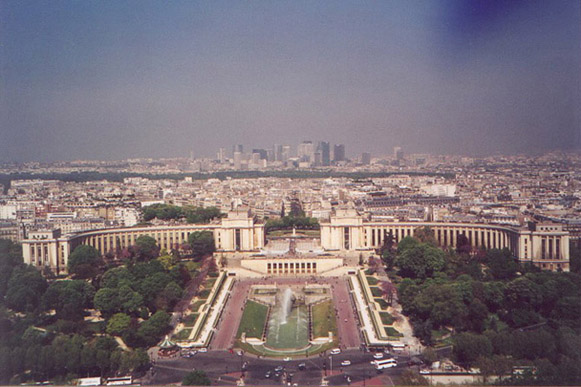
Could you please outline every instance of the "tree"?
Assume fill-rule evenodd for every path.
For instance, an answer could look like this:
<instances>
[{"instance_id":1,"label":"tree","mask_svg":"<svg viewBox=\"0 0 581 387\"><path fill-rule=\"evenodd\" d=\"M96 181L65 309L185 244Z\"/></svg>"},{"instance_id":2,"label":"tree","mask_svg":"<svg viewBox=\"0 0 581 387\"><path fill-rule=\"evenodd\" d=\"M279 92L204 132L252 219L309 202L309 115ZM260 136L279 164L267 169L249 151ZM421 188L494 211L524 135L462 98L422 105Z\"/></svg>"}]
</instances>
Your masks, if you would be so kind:
<instances>
[{"instance_id":1,"label":"tree","mask_svg":"<svg viewBox=\"0 0 581 387\"><path fill-rule=\"evenodd\" d=\"M384 297L390 305L391 305L394 299L394 298L397 294L397 288L389 281L383 281L385 282L381 282L380 286Z\"/></svg>"},{"instance_id":2,"label":"tree","mask_svg":"<svg viewBox=\"0 0 581 387\"><path fill-rule=\"evenodd\" d=\"M212 232L208 231L199 231L191 233L188 237L188 242L190 245L193 252L193 256L198 259L200 259L205 256L212 254L215 250L214 238Z\"/></svg>"},{"instance_id":3,"label":"tree","mask_svg":"<svg viewBox=\"0 0 581 387\"><path fill-rule=\"evenodd\" d=\"M5 300L6 306L16 311L22 312L35 310L39 304L42 296L47 288L46 280L42 277L39 271L32 267L23 265L19 267L14 267L7 285Z\"/></svg>"},{"instance_id":4,"label":"tree","mask_svg":"<svg viewBox=\"0 0 581 387\"><path fill-rule=\"evenodd\" d=\"M429 381L423 376L416 371L411 369L405 369L401 374L399 378L398 385L430 385Z\"/></svg>"},{"instance_id":5,"label":"tree","mask_svg":"<svg viewBox=\"0 0 581 387\"><path fill-rule=\"evenodd\" d=\"M444 251L427 244L406 241L401 253L398 257L395 262L399 269L399 274L404 277L417 278L425 278L433 276L434 273L443 269L445 265ZM411 247L406 246L411 244ZM402 242L408 238L406 237Z\"/></svg>"},{"instance_id":6,"label":"tree","mask_svg":"<svg viewBox=\"0 0 581 387\"><path fill-rule=\"evenodd\" d=\"M69 273L75 276L75 277L85 279L94 277L100 270L103 264L103 261L101 255L98 250L91 246L85 245L80 245L75 248L68 258L68 264L67 264Z\"/></svg>"},{"instance_id":7,"label":"tree","mask_svg":"<svg viewBox=\"0 0 581 387\"><path fill-rule=\"evenodd\" d=\"M401 240L398 244L397 251L398 255L400 255L404 253L404 252L420 245L421 243L419 239L408 236L401 239Z\"/></svg>"},{"instance_id":8,"label":"tree","mask_svg":"<svg viewBox=\"0 0 581 387\"><path fill-rule=\"evenodd\" d=\"M489 270L489 275L493 278L498 280L511 279L515 277L518 268L518 264L515 261L510 250L506 249L501 250L495 249L489 250L486 255L486 264Z\"/></svg>"},{"instance_id":9,"label":"tree","mask_svg":"<svg viewBox=\"0 0 581 387\"><path fill-rule=\"evenodd\" d=\"M131 317L126 314L122 313L116 313L108 320L106 330L107 334L111 335L118 336L122 335L129 327L131 323Z\"/></svg>"},{"instance_id":10,"label":"tree","mask_svg":"<svg viewBox=\"0 0 581 387\"><path fill-rule=\"evenodd\" d=\"M120 307L118 296L117 289L106 288L102 288L95 294L93 302L95 308L101 312L105 316L111 315L119 311Z\"/></svg>"},{"instance_id":11,"label":"tree","mask_svg":"<svg viewBox=\"0 0 581 387\"><path fill-rule=\"evenodd\" d=\"M492 353L492 345L486 336L465 332L456 335L453 339L453 352L458 362L470 365L474 363L479 357L489 357Z\"/></svg>"},{"instance_id":12,"label":"tree","mask_svg":"<svg viewBox=\"0 0 581 387\"><path fill-rule=\"evenodd\" d=\"M155 239L151 237L146 235L142 235L136 239L135 244L137 248L137 256L135 257L137 261L149 261L158 257L160 250Z\"/></svg>"},{"instance_id":13,"label":"tree","mask_svg":"<svg viewBox=\"0 0 581 387\"><path fill-rule=\"evenodd\" d=\"M580 242L574 243L576 242L572 239L571 238L570 245L570 271L576 273L581 273L581 244Z\"/></svg>"},{"instance_id":14,"label":"tree","mask_svg":"<svg viewBox=\"0 0 581 387\"><path fill-rule=\"evenodd\" d=\"M56 281L51 284L42 298L45 309L55 309L57 317L63 319L77 321L82 320L84 315L84 310L92 306L95 290L91 284L81 280L71 280L67 281Z\"/></svg>"},{"instance_id":15,"label":"tree","mask_svg":"<svg viewBox=\"0 0 581 387\"><path fill-rule=\"evenodd\" d=\"M189 386L207 385L211 385L211 381L207 376L205 372L200 370L196 370L189 373L184 376L182 383L182 385Z\"/></svg>"},{"instance_id":16,"label":"tree","mask_svg":"<svg viewBox=\"0 0 581 387\"><path fill-rule=\"evenodd\" d=\"M162 311L158 311L154 314L147 320L142 323L138 330L138 335L149 345L153 345L158 342L162 335L166 333L169 328L170 316L166 312Z\"/></svg>"},{"instance_id":17,"label":"tree","mask_svg":"<svg viewBox=\"0 0 581 387\"><path fill-rule=\"evenodd\" d=\"M434 232L430 227L426 226L424 227L419 227L414 230L414 238L418 239L420 242L429 244L433 246L437 246L437 242L435 238Z\"/></svg>"},{"instance_id":18,"label":"tree","mask_svg":"<svg viewBox=\"0 0 581 387\"><path fill-rule=\"evenodd\" d=\"M148 221L157 218L163 220L178 219L183 217L184 213L181 207L165 204L157 203L143 208L143 217L145 221Z\"/></svg>"},{"instance_id":19,"label":"tree","mask_svg":"<svg viewBox=\"0 0 581 387\"><path fill-rule=\"evenodd\" d=\"M465 255L469 255L472 249L470 242L464 233L458 235L457 240L456 247L456 251L458 254Z\"/></svg>"},{"instance_id":20,"label":"tree","mask_svg":"<svg viewBox=\"0 0 581 387\"><path fill-rule=\"evenodd\" d=\"M124 374L131 373L137 371L143 371L147 369L150 364L150 360L148 355L146 351L142 349L137 349L133 351L124 351L121 355L119 370Z\"/></svg>"}]
</instances>

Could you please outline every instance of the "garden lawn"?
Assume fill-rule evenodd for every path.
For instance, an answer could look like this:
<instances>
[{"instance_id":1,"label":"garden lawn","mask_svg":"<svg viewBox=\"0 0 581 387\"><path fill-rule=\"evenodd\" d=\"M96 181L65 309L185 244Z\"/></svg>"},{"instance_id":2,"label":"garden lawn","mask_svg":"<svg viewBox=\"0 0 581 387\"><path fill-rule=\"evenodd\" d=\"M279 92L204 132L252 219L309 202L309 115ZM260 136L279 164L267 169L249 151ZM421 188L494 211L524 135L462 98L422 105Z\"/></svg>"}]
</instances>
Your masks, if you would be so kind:
<instances>
[{"instance_id":1,"label":"garden lawn","mask_svg":"<svg viewBox=\"0 0 581 387\"><path fill-rule=\"evenodd\" d=\"M378 303L380 305L381 309L387 309L389 305L387 301L382 298L375 298L374 301Z\"/></svg>"},{"instance_id":2,"label":"garden lawn","mask_svg":"<svg viewBox=\"0 0 581 387\"><path fill-rule=\"evenodd\" d=\"M194 314L186 315L188 316L184 317L183 322L187 327L193 327L199 315L195 313Z\"/></svg>"},{"instance_id":3,"label":"garden lawn","mask_svg":"<svg viewBox=\"0 0 581 387\"><path fill-rule=\"evenodd\" d=\"M394 321L394 319L389 313L385 312L381 312L379 313L383 324L386 325L392 325Z\"/></svg>"},{"instance_id":4,"label":"garden lawn","mask_svg":"<svg viewBox=\"0 0 581 387\"><path fill-rule=\"evenodd\" d=\"M382 297L383 293L381 289L378 287L376 287L370 286L370 289L374 297Z\"/></svg>"},{"instance_id":5,"label":"garden lawn","mask_svg":"<svg viewBox=\"0 0 581 387\"><path fill-rule=\"evenodd\" d=\"M313 338L322 337L328 337L328 333L329 331L333 332L334 338L337 334L337 323L332 301L328 300L315 305L312 308L312 320Z\"/></svg>"},{"instance_id":6,"label":"garden lawn","mask_svg":"<svg viewBox=\"0 0 581 387\"><path fill-rule=\"evenodd\" d=\"M199 309L201 305L202 305L207 301L203 300L198 300L196 301L190 305L189 309L194 312L198 312Z\"/></svg>"},{"instance_id":7,"label":"garden lawn","mask_svg":"<svg viewBox=\"0 0 581 387\"><path fill-rule=\"evenodd\" d=\"M246 337L262 338L267 316L268 307L262 304L249 300L248 300L242 316L237 335L237 337L241 337L242 333L246 331Z\"/></svg>"},{"instance_id":8,"label":"garden lawn","mask_svg":"<svg viewBox=\"0 0 581 387\"><path fill-rule=\"evenodd\" d=\"M374 286L372 285L377 285L379 281L378 280L376 277L371 276L367 276L366 278L369 285Z\"/></svg>"},{"instance_id":9,"label":"garden lawn","mask_svg":"<svg viewBox=\"0 0 581 387\"><path fill-rule=\"evenodd\" d=\"M395 337L403 337L403 334L402 334L394 328L389 326L385 327L385 329L388 336Z\"/></svg>"},{"instance_id":10,"label":"garden lawn","mask_svg":"<svg viewBox=\"0 0 581 387\"><path fill-rule=\"evenodd\" d=\"M187 328L180 331L175 335L174 334L173 339L178 340L187 340L192 330L193 329Z\"/></svg>"}]
</instances>

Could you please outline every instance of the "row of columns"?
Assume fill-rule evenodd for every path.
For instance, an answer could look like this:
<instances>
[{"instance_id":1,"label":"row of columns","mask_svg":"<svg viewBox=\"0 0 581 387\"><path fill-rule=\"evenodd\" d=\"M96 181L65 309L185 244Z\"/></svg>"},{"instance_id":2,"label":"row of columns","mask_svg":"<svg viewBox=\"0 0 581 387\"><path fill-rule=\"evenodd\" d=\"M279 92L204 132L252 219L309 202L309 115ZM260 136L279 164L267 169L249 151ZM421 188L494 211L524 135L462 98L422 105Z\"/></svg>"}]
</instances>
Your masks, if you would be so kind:
<instances>
[{"instance_id":1,"label":"row of columns","mask_svg":"<svg viewBox=\"0 0 581 387\"><path fill-rule=\"evenodd\" d=\"M147 235L155 239L158 245L161 249L170 250L176 245L180 245L187 242L189 234L196 230L185 230L179 229L171 230L131 231L87 235L76 243L89 245L99 250L102 254L119 249L125 248L135 244L136 240L141 236ZM207 231L214 231L210 229Z\"/></svg>"},{"instance_id":2,"label":"row of columns","mask_svg":"<svg viewBox=\"0 0 581 387\"><path fill-rule=\"evenodd\" d=\"M488 249L494 248L499 249L508 248L514 253L516 249L518 236L507 231L489 228L484 229L481 227L462 227L430 225L436 240L440 246L445 246L456 247L458 243L458 239L460 235L464 235L468 240L471 247L476 248L480 247ZM369 248L378 248L383 245L386 237L391 231L395 244L407 236L413 236L415 228L422 225L416 225L412 226L399 226L379 227L369 226L365 228L365 246Z\"/></svg>"}]
</instances>

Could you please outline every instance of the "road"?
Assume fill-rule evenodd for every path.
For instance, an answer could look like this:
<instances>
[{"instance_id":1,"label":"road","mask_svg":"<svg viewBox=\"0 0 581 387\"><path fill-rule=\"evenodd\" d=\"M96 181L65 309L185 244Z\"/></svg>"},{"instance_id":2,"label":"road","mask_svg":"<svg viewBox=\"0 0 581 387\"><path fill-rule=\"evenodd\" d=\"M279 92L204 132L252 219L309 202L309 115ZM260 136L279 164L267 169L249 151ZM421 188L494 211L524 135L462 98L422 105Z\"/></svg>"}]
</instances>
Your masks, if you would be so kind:
<instances>
[{"instance_id":1,"label":"road","mask_svg":"<svg viewBox=\"0 0 581 387\"><path fill-rule=\"evenodd\" d=\"M380 375L369 362L373 360L373 354L364 352L360 350L347 350L338 355L324 354L307 359L285 362L280 360L262 359L245 355L239 356L236 352L222 351L211 351L197 354L191 358L179 358L157 361L153 377L148 384L155 384L160 385L180 383L185 374L193 370L204 370L211 379L213 385L235 385L242 374L241 369L243 363L247 362L247 368L244 373L245 385L271 385L282 384L285 377L293 383L308 386L320 386L322 378L327 374L327 378L329 386L342 385L347 385L347 375L353 384L362 384L365 379L369 383L372 378L379 378L382 385L393 385L393 379L399 375L406 367L408 358L403 356L398 357L400 366L385 370ZM284 367L284 371L276 376L273 369L278 366ZM352 365L344 367L340 365L343 360L350 360ZM305 363L307 369L303 370L297 369L300 363ZM273 374L269 379L264 376L269 370Z\"/></svg>"}]
</instances>

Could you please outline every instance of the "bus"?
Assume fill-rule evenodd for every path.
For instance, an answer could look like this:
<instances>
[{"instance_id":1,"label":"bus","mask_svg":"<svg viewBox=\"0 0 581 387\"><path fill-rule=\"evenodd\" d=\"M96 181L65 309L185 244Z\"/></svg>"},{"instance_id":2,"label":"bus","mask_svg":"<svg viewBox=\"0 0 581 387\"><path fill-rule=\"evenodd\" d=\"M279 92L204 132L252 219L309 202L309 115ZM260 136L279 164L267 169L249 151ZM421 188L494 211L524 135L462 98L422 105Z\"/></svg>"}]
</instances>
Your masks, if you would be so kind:
<instances>
[{"instance_id":1,"label":"bus","mask_svg":"<svg viewBox=\"0 0 581 387\"><path fill-rule=\"evenodd\" d=\"M377 370L381 370L387 368L395 367L397 366L397 362L395 359L392 358L388 359L375 361L375 369Z\"/></svg>"}]
</instances>

